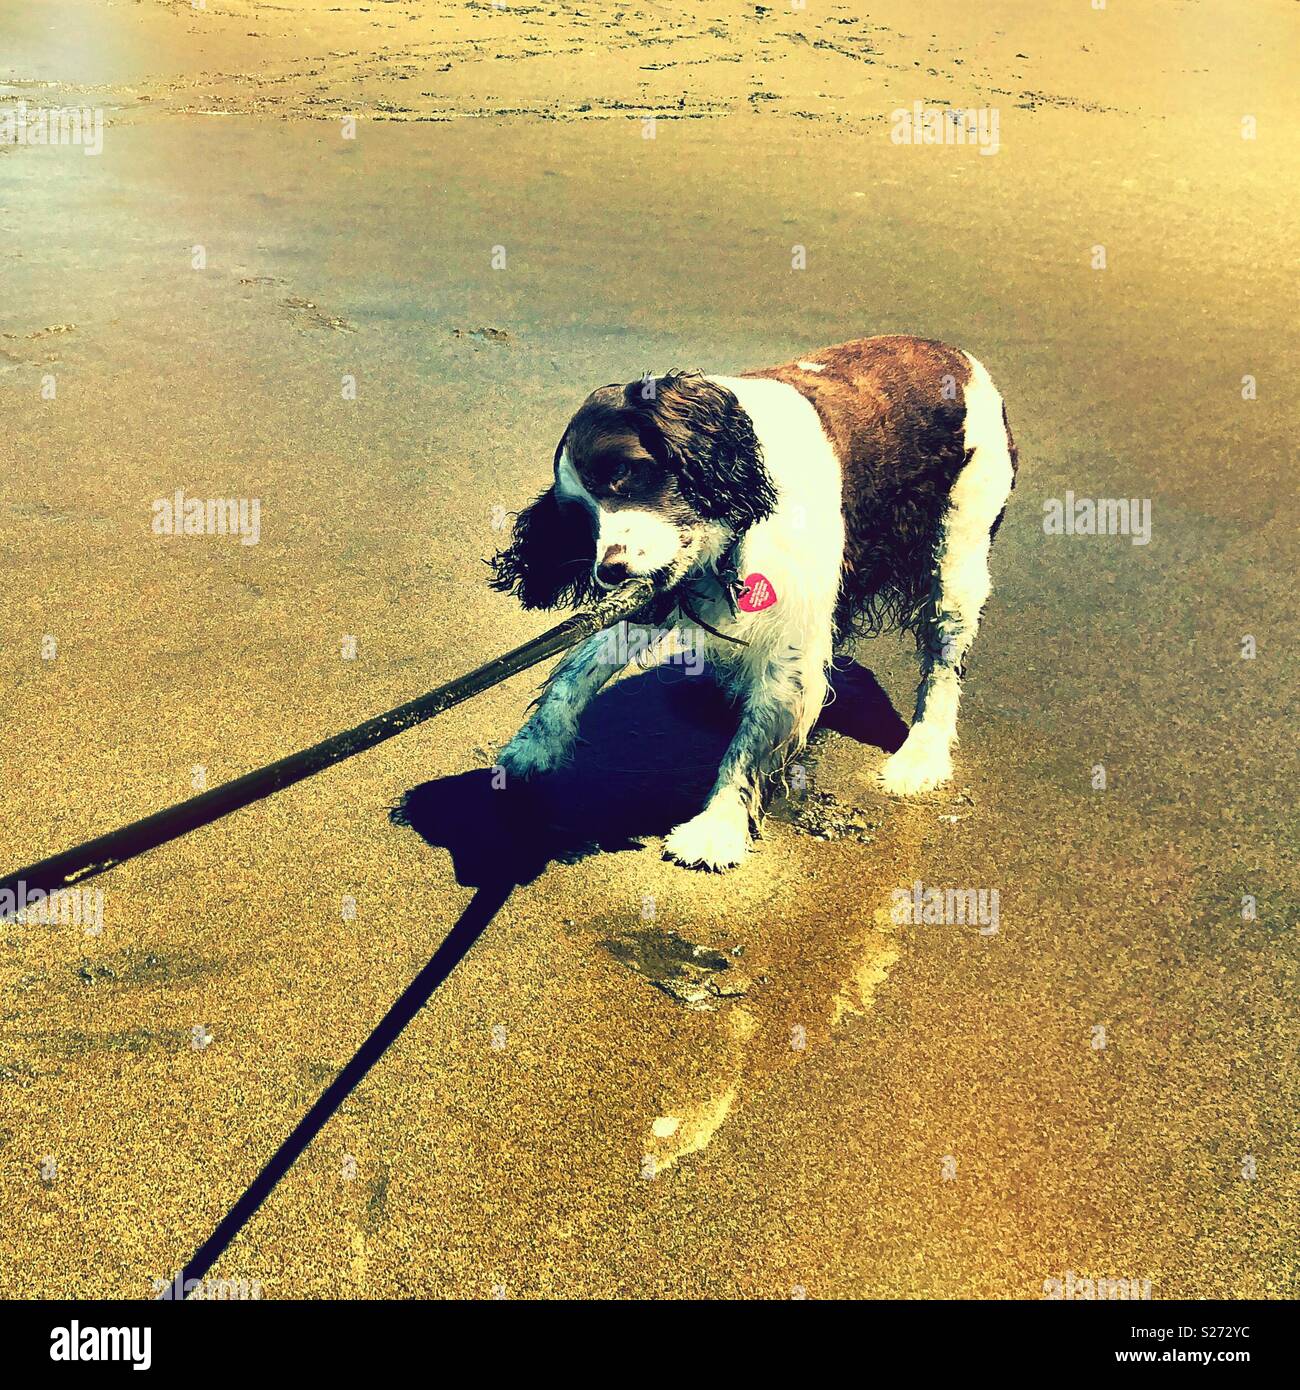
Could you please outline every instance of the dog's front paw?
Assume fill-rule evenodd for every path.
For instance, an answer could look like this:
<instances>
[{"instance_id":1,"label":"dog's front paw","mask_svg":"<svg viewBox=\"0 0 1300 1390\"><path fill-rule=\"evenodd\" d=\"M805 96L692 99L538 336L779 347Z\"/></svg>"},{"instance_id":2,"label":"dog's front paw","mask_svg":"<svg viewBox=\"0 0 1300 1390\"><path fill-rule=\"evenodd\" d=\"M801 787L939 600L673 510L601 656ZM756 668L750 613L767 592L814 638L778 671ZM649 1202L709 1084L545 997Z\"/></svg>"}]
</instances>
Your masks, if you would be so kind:
<instances>
[{"instance_id":1,"label":"dog's front paw","mask_svg":"<svg viewBox=\"0 0 1300 1390\"><path fill-rule=\"evenodd\" d=\"M500 752L496 765L504 770L508 779L513 778L524 780L553 771L566 764L572 756L572 740L561 738L552 732L527 723Z\"/></svg>"},{"instance_id":2,"label":"dog's front paw","mask_svg":"<svg viewBox=\"0 0 1300 1390\"><path fill-rule=\"evenodd\" d=\"M676 827L667 837L664 848L666 856L686 867L697 867L715 871L723 871L740 864L747 855L749 847L749 819L747 810L739 799L717 798L696 817Z\"/></svg>"},{"instance_id":3,"label":"dog's front paw","mask_svg":"<svg viewBox=\"0 0 1300 1390\"><path fill-rule=\"evenodd\" d=\"M879 784L885 792L898 796L916 795L939 787L951 779L953 771L950 747L947 739L941 736L937 738L922 729L914 729L902 745L885 763L879 774Z\"/></svg>"}]
</instances>

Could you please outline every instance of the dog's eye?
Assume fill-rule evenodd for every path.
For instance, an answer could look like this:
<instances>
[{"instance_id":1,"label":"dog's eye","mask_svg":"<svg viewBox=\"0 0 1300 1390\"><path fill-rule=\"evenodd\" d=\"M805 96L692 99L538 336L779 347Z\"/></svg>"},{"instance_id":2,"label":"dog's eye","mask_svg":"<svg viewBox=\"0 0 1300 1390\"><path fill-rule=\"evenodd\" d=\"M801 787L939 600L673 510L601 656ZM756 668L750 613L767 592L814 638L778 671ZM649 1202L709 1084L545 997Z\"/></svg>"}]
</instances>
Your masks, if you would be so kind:
<instances>
[{"instance_id":1,"label":"dog's eye","mask_svg":"<svg viewBox=\"0 0 1300 1390\"><path fill-rule=\"evenodd\" d=\"M626 491L632 481L632 468L626 461L618 461L610 465L604 481L606 489L615 493L620 493Z\"/></svg>"}]
</instances>

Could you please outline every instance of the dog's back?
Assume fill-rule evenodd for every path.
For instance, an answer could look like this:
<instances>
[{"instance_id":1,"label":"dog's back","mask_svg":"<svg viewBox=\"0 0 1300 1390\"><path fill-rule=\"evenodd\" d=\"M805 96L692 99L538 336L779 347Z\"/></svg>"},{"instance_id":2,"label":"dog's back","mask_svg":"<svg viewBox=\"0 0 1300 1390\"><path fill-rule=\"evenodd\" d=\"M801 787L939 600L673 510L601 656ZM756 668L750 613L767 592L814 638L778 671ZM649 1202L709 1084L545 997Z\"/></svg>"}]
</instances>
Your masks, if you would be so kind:
<instances>
[{"instance_id":1,"label":"dog's back","mask_svg":"<svg viewBox=\"0 0 1300 1390\"><path fill-rule=\"evenodd\" d=\"M838 635L895 626L916 630L932 597L935 558L957 480L982 444L1005 448L1011 458L1011 479L1004 491L1014 482L1017 454L1001 400L983 368L965 352L939 342L899 334L855 340L808 354L790 362L743 375L778 380L798 390L813 404L841 462L845 529L844 574L836 620ZM1002 487L1001 470L991 468L982 493ZM997 439L988 439L990 406L996 395ZM994 532L1000 520L1003 498L990 525Z\"/></svg>"}]
</instances>

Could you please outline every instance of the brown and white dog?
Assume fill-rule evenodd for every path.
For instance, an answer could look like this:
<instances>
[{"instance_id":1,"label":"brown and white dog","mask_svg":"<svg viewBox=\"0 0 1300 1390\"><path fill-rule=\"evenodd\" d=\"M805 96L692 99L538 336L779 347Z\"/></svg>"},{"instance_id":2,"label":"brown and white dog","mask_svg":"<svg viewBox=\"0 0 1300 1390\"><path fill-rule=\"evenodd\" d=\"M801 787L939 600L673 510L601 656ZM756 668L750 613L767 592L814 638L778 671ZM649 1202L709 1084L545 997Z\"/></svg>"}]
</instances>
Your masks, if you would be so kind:
<instances>
[{"instance_id":1,"label":"brown and white dog","mask_svg":"<svg viewBox=\"0 0 1300 1390\"><path fill-rule=\"evenodd\" d=\"M990 590L988 554L1015 479L1017 454L1002 399L984 367L970 355L940 343L900 335L850 341L787 364L728 378L681 372L598 389L579 408L556 448L554 484L517 517L510 546L495 556L493 585L534 609L580 602L635 575L653 575L665 626L694 627L716 677L743 705L742 717L703 812L671 831L664 850L681 864L723 870L742 861L759 821L767 779L804 745L828 696L828 670L837 647L853 635L895 627L915 633L922 667L915 717L906 741L884 764L880 784L898 796L923 792L950 779L963 665ZM583 708L621 665L610 653L628 649L600 634L572 650L553 671L531 716L499 759L509 775L527 777L553 769L570 758Z\"/></svg>"}]
</instances>

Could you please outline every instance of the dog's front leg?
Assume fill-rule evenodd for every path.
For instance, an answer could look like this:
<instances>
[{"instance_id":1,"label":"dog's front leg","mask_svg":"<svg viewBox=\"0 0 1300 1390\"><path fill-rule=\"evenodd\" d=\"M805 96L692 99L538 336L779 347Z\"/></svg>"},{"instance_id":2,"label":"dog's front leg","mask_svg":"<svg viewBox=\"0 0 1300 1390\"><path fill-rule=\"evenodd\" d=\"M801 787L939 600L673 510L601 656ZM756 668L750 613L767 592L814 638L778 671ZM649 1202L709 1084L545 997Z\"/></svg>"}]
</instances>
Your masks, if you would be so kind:
<instances>
[{"instance_id":1,"label":"dog's front leg","mask_svg":"<svg viewBox=\"0 0 1300 1390\"><path fill-rule=\"evenodd\" d=\"M704 811L674 829L665 840L665 853L682 865L720 871L741 863L749 849L751 827L759 823L766 780L803 740L825 696L825 680L820 671L797 663L785 666L769 663L765 672L749 688L740 725L724 757ZM805 709L812 709L812 720L804 719Z\"/></svg>"},{"instance_id":2,"label":"dog's front leg","mask_svg":"<svg viewBox=\"0 0 1300 1390\"><path fill-rule=\"evenodd\" d=\"M498 764L510 776L525 778L556 769L571 760L581 713L603 685L627 664L629 658L628 625L622 624L597 634L578 645L563 658L548 677L532 715L500 753Z\"/></svg>"}]
</instances>

